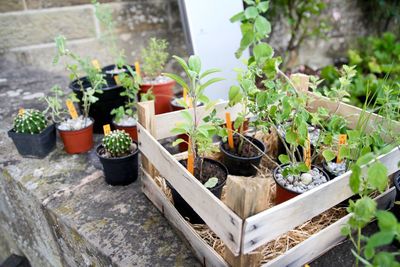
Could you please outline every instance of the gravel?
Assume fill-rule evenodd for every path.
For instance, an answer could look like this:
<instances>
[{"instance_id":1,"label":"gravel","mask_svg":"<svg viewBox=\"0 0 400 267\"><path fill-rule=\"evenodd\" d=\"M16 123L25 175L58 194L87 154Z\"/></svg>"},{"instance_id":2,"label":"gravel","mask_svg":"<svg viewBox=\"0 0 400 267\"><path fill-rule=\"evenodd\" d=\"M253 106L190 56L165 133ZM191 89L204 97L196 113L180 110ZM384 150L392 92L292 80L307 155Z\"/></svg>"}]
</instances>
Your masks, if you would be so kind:
<instances>
[{"instance_id":1,"label":"gravel","mask_svg":"<svg viewBox=\"0 0 400 267\"><path fill-rule=\"evenodd\" d=\"M339 176L345 173L346 171L346 163L347 162L343 161L339 163L333 162L327 162L326 164L326 168L328 171L336 176Z\"/></svg>"},{"instance_id":2,"label":"gravel","mask_svg":"<svg viewBox=\"0 0 400 267\"><path fill-rule=\"evenodd\" d=\"M276 180L279 184L288 189L294 191L298 193L303 193L316 187L328 181L327 177L317 168L311 169L308 173L304 173L300 175L289 175L283 178L282 171L285 167L282 169L278 169L276 176Z\"/></svg>"},{"instance_id":3,"label":"gravel","mask_svg":"<svg viewBox=\"0 0 400 267\"><path fill-rule=\"evenodd\" d=\"M118 123L114 121L114 123L118 125L119 126L135 126L137 124L137 120L134 118L130 116L124 115L120 121Z\"/></svg>"},{"instance_id":4,"label":"gravel","mask_svg":"<svg viewBox=\"0 0 400 267\"><path fill-rule=\"evenodd\" d=\"M86 119L82 116L77 117L79 118L73 119L69 119L59 124L57 128L64 131L78 130L82 129L92 124L93 122L91 119L87 118Z\"/></svg>"},{"instance_id":5,"label":"gravel","mask_svg":"<svg viewBox=\"0 0 400 267\"><path fill-rule=\"evenodd\" d=\"M160 76L157 77L153 79L148 77L144 77L142 80L142 83L145 84L150 84L154 85L162 83L166 83L170 81L171 81L171 79L165 76L160 75Z\"/></svg>"}]
</instances>

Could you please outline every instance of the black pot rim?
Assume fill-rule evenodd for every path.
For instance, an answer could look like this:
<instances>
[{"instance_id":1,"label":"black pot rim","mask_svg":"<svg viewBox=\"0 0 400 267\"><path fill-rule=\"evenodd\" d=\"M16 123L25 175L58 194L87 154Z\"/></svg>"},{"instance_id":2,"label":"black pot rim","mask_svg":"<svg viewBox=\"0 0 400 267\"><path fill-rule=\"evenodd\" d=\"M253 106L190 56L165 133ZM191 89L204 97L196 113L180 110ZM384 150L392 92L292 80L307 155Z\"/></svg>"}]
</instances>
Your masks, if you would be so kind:
<instances>
[{"instance_id":1,"label":"black pot rim","mask_svg":"<svg viewBox=\"0 0 400 267\"><path fill-rule=\"evenodd\" d=\"M231 157L240 160L253 160L258 159L264 156L264 154L260 153L260 155L252 157L242 157L231 154L229 151L225 150L224 145L225 143L226 145L227 141L225 142L221 141L220 144L220 149L223 153L227 154ZM255 144L253 141L255 141L262 145L263 147L263 152L266 153L266 149L267 151L265 144L260 140L256 138L248 136L246 136L246 138L252 140L252 143Z\"/></svg>"},{"instance_id":2,"label":"black pot rim","mask_svg":"<svg viewBox=\"0 0 400 267\"><path fill-rule=\"evenodd\" d=\"M394 184L398 194L399 194L399 198L400 196L400 171L397 171L394 176L393 181L394 179Z\"/></svg>"},{"instance_id":3,"label":"black pot rim","mask_svg":"<svg viewBox=\"0 0 400 267\"><path fill-rule=\"evenodd\" d=\"M77 83L78 80L87 80L87 76L85 76L74 80L70 83L68 87L73 91L75 92L79 92L82 90L79 88L74 88L72 85L76 83ZM104 91L109 91L118 89L122 88L122 85L114 85L112 86L99 88L99 90ZM84 89L86 90L85 86Z\"/></svg>"},{"instance_id":4,"label":"black pot rim","mask_svg":"<svg viewBox=\"0 0 400 267\"><path fill-rule=\"evenodd\" d=\"M225 179L221 182L221 184L212 188L207 188L206 186L206 189L212 190L216 190L224 186L226 183L229 173L227 167L221 162L211 158L205 157L204 156L204 160L215 163L216 164L222 168L225 171L226 175ZM185 161L185 159L181 160L178 162L182 161ZM200 182L196 177L195 178ZM203 184L202 184L203 186L205 185Z\"/></svg>"},{"instance_id":5,"label":"black pot rim","mask_svg":"<svg viewBox=\"0 0 400 267\"><path fill-rule=\"evenodd\" d=\"M87 118L89 119L93 122L92 123L85 127L81 129L75 130L61 130L58 128L58 124L57 123L56 127L59 132L74 132L83 131L92 126L94 126L95 120L93 118L89 117Z\"/></svg>"},{"instance_id":6,"label":"black pot rim","mask_svg":"<svg viewBox=\"0 0 400 267\"><path fill-rule=\"evenodd\" d=\"M134 152L126 156L121 157L109 158L104 157L99 154L99 149L103 147L103 145L102 143L98 145L97 146L95 150L96 151L96 155L100 158L111 161L117 161L126 159L136 155L139 153L138 143L136 141L132 140L132 142L136 144L137 148Z\"/></svg>"},{"instance_id":7,"label":"black pot rim","mask_svg":"<svg viewBox=\"0 0 400 267\"><path fill-rule=\"evenodd\" d=\"M290 192L296 194L303 194L298 192L297 192L293 190L287 188L281 184L276 180L276 174L278 170L278 167L275 167L273 173L273 178L276 184L281 187ZM311 166L312 168L316 168L320 171L321 171L323 175L327 178L328 182L331 180L328 174L320 167L316 165L312 164ZM281 164L280 167L282 168L290 164L288 164L288 163L286 164ZM315 187L313 188L308 190L304 192L302 193L304 193L315 188Z\"/></svg>"},{"instance_id":8,"label":"black pot rim","mask_svg":"<svg viewBox=\"0 0 400 267\"><path fill-rule=\"evenodd\" d=\"M52 123L47 126L39 133L35 134L23 133L19 133L15 132L14 128L13 128L8 131L7 132L9 137L11 135L9 134L24 136L38 136L43 135L49 131L53 130L51 129L55 127L56 127L55 123Z\"/></svg>"}]
</instances>

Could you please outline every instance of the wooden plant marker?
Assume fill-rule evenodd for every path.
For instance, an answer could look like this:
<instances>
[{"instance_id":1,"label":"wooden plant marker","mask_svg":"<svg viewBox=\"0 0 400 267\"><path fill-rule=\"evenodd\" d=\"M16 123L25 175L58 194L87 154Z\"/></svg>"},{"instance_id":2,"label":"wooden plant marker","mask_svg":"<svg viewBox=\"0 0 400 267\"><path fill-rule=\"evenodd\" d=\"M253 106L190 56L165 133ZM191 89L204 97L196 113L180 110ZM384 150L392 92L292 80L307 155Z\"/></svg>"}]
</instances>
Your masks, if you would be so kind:
<instances>
[{"instance_id":1,"label":"wooden plant marker","mask_svg":"<svg viewBox=\"0 0 400 267\"><path fill-rule=\"evenodd\" d=\"M226 187L226 191L224 203L236 213L240 218L245 219L266 209L269 205L269 194L270 182L268 179L258 178L248 178L232 176L228 176ZM248 254L243 254L235 257L227 247L225 247L224 259L233 267L244 266L259 266L262 256L261 252L262 248L257 249Z\"/></svg>"},{"instance_id":2,"label":"wooden plant marker","mask_svg":"<svg viewBox=\"0 0 400 267\"><path fill-rule=\"evenodd\" d=\"M304 161L308 168L311 170L311 151L310 140L308 136L307 139L305 142L304 157Z\"/></svg>"},{"instance_id":3,"label":"wooden plant marker","mask_svg":"<svg viewBox=\"0 0 400 267\"><path fill-rule=\"evenodd\" d=\"M193 154L191 140L189 140L188 147L188 154L187 165L187 169L193 176L194 174L194 156Z\"/></svg>"},{"instance_id":4,"label":"wooden plant marker","mask_svg":"<svg viewBox=\"0 0 400 267\"><path fill-rule=\"evenodd\" d=\"M235 149L234 148L233 135L232 124L231 119L230 112L226 112L226 126L228 130L228 143L231 150Z\"/></svg>"},{"instance_id":5,"label":"wooden plant marker","mask_svg":"<svg viewBox=\"0 0 400 267\"><path fill-rule=\"evenodd\" d=\"M341 163L342 161L342 159L340 157L340 150L341 146L346 144L347 142L347 135L345 134L340 134L339 136L338 153L337 158L337 162L335 163Z\"/></svg>"},{"instance_id":6,"label":"wooden plant marker","mask_svg":"<svg viewBox=\"0 0 400 267\"><path fill-rule=\"evenodd\" d=\"M105 124L107 125L103 125L103 129L104 133L105 136L111 133L111 131L110 124Z\"/></svg>"},{"instance_id":7,"label":"wooden plant marker","mask_svg":"<svg viewBox=\"0 0 400 267\"><path fill-rule=\"evenodd\" d=\"M99 61L96 59L95 59L91 61L92 65L99 71L101 71L101 67Z\"/></svg>"},{"instance_id":8,"label":"wooden plant marker","mask_svg":"<svg viewBox=\"0 0 400 267\"><path fill-rule=\"evenodd\" d=\"M67 107L70 115L72 119L74 119L78 118L78 116L77 112L73 103L70 99L67 99L66 102Z\"/></svg>"},{"instance_id":9,"label":"wooden plant marker","mask_svg":"<svg viewBox=\"0 0 400 267\"><path fill-rule=\"evenodd\" d=\"M18 112L18 115L23 115L25 111L25 109L24 108L20 108Z\"/></svg>"},{"instance_id":10,"label":"wooden plant marker","mask_svg":"<svg viewBox=\"0 0 400 267\"><path fill-rule=\"evenodd\" d=\"M114 80L117 85L121 85L121 83L118 75L116 75L115 77L114 75Z\"/></svg>"},{"instance_id":11,"label":"wooden plant marker","mask_svg":"<svg viewBox=\"0 0 400 267\"><path fill-rule=\"evenodd\" d=\"M140 65L138 61L137 60L134 64L136 73L138 76L141 76L141 72Z\"/></svg>"}]
</instances>

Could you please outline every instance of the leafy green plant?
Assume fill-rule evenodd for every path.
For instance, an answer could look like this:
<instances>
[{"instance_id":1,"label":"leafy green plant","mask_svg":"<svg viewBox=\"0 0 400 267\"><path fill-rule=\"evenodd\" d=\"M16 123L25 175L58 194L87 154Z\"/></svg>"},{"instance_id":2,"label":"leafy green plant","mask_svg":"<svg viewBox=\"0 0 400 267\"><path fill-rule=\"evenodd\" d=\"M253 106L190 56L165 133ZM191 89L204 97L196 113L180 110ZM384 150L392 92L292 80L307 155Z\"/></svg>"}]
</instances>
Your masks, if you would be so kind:
<instances>
[{"instance_id":1,"label":"leafy green plant","mask_svg":"<svg viewBox=\"0 0 400 267\"><path fill-rule=\"evenodd\" d=\"M220 71L217 69L210 69L203 72L201 70L201 61L199 57L193 55L189 57L188 63L178 56L172 56L180 65L188 77L190 82L190 86L185 82L183 78L171 73L165 73L164 75L174 80L184 88L188 88L188 94L193 110L193 114L187 110L182 111L184 121L180 122L176 126L171 132L178 135L181 134L187 134L191 145L191 152L194 156L195 162L199 155L203 156L207 153L219 150L213 145L212 136L218 133L218 129L213 125L212 120L205 121L200 119L196 103L203 103L208 111L215 105L215 102L209 100L209 98L204 94L204 90L211 85L224 79L220 78L211 78L203 83L203 80L211 74L218 72ZM183 107L187 108L190 106L183 100L179 102ZM178 139L172 144L175 145L186 141L182 139Z\"/></svg>"},{"instance_id":2,"label":"leafy green plant","mask_svg":"<svg viewBox=\"0 0 400 267\"><path fill-rule=\"evenodd\" d=\"M91 104L95 103L99 99L94 95L102 93L101 87L107 84L105 80L102 73L97 68L93 67L88 58L83 59L76 54L69 50L66 46L66 41L65 37L61 35L55 38L57 53L53 61L54 64L58 63L61 57L65 57L69 59L75 63L66 63L66 68L70 73L70 80L76 80L82 94L82 99L83 115L85 119L88 118ZM85 88L83 84L83 80L80 78L82 73L86 74L90 83L90 87ZM71 96L71 100L75 102L80 102L75 96Z\"/></svg>"},{"instance_id":3,"label":"leafy green plant","mask_svg":"<svg viewBox=\"0 0 400 267\"><path fill-rule=\"evenodd\" d=\"M142 93L140 96L142 102L144 101L148 101L156 99L155 98L155 96L152 90L153 89L148 89L146 93Z\"/></svg>"},{"instance_id":4,"label":"leafy green plant","mask_svg":"<svg viewBox=\"0 0 400 267\"><path fill-rule=\"evenodd\" d=\"M43 100L46 102L47 106L43 113L45 114L49 114L49 117L50 115L52 121L56 123L59 123L63 121L67 115L67 113L63 107L62 100L62 96L63 98L64 94L60 86L56 85L50 89L52 95L44 96Z\"/></svg>"},{"instance_id":5,"label":"leafy green plant","mask_svg":"<svg viewBox=\"0 0 400 267\"><path fill-rule=\"evenodd\" d=\"M120 157L129 154L131 149L132 144L132 140L130 136L124 131L119 130L115 130L103 137L102 142L107 153L108 152L113 157Z\"/></svg>"},{"instance_id":6,"label":"leafy green plant","mask_svg":"<svg viewBox=\"0 0 400 267\"><path fill-rule=\"evenodd\" d=\"M141 53L143 61L142 66L144 72L147 77L153 80L159 76L160 76L164 68L170 54L167 52L168 46L168 42L163 39L151 38L148 43L146 48L142 49Z\"/></svg>"},{"instance_id":7,"label":"leafy green plant","mask_svg":"<svg viewBox=\"0 0 400 267\"><path fill-rule=\"evenodd\" d=\"M34 109L27 109L19 113L14 120L14 126L13 128L16 133L37 134L38 134L43 131L46 127L47 126L47 122L43 113L38 110Z\"/></svg>"}]
</instances>

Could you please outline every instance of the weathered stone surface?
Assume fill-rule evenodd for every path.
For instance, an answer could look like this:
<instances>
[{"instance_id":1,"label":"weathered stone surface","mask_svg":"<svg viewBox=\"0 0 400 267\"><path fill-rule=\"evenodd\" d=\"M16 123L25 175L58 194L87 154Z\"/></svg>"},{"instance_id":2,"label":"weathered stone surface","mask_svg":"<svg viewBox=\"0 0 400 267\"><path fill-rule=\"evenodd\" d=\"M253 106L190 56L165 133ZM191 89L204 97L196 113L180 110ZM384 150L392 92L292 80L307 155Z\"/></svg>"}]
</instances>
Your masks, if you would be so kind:
<instances>
[{"instance_id":1,"label":"weathered stone surface","mask_svg":"<svg viewBox=\"0 0 400 267\"><path fill-rule=\"evenodd\" d=\"M6 12L22 10L24 9L23 0L9 0L5 1L1 1L0 4L0 12Z\"/></svg>"},{"instance_id":2,"label":"weathered stone surface","mask_svg":"<svg viewBox=\"0 0 400 267\"><path fill-rule=\"evenodd\" d=\"M11 127L12 117L20 106L43 107L36 99L27 100L24 106L20 96L27 92L31 94L48 91L44 84L60 83L65 77L52 75L45 71L26 68L13 68L13 65L1 60L0 65L1 78L6 78L7 82L0 83L0 105L1 109L0 132L0 150L2 155L0 163L0 249L7 250L0 253L1 257L12 251L26 255L33 266L195 266L199 265L186 246L179 238L166 221L141 192L140 181L125 187L113 187L106 184L98 160L93 152L81 155L67 155L62 149L62 144L58 141L56 150L42 160L22 158L16 151L12 142L6 135L5 131ZM24 88L18 95L8 96L10 91L14 93L16 88ZM102 137L97 135L96 144ZM24 90L28 84L29 91Z\"/></svg>"},{"instance_id":3,"label":"weathered stone surface","mask_svg":"<svg viewBox=\"0 0 400 267\"><path fill-rule=\"evenodd\" d=\"M95 36L95 29L93 17L93 11L89 6L89 8L62 10L52 10L37 12L23 12L16 14L0 14L0 36L3 36L0 40L0 50L8 48L32 45L46 43L50 43L54 41L54 37L60 34L64 35L69 39L77 39L93 37Z\"/></svg>"}]
</instances>

